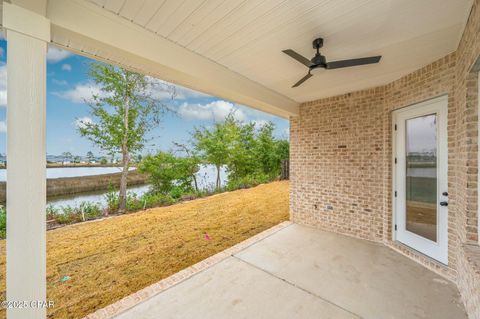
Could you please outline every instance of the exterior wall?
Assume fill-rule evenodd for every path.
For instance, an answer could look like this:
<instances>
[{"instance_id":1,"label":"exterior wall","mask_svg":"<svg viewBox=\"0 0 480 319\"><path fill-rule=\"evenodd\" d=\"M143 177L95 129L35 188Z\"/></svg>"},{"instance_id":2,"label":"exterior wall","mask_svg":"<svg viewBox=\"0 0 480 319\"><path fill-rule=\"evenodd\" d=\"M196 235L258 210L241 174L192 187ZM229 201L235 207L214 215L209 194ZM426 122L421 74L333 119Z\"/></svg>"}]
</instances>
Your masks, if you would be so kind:
<instances>
[{"instance_id":1,"label":"exterior wall","mask_svg":"<svg viewBox=\"0 0 480 319\"><path fill-rule=\"evenodd\" d=\"M455 278L456 262L456 254L453 253L458 245L455 223L455 190L449 188L449 252L449 267L444 266L391 240L392 235L392 131L391 112L396 109L445 94L449 95L449 181L455 174L455 152L452 148L456 136L455 129L454 85L456 55L453 53L388 85L306 103L301 106L299 117L291 118L290 124L291 156L291 184L290 205L291 219L297 223L310 225L323 229L374 241L384 242L400 252L409 256L451 279Z\"/></svg>"},{"instance_id":2,"label":"exterior wall","mask_svg":"<svg viewBox=\"0 0 480 319\"><path fill-rule=\"evenodd\" d=\"M458 208L455 213L455 224L458 235L458 245L455 251L457 262L457 282L467 310L471 318L480 319L480 248L478 238L478 204L477 197L478 191L477 187L478 175L478 109L479 105L478 92L478 73L480 69L480 0L475 0L474 4L466 27L457 51L457 62L455 78L455 97L458 115L457 120L457 138L456 145L458 149L456 185Z\"/></svg>"},{"instance_id":3,"label":"exterior wall","mask_svg":"<svg viewBox=\"0 0 480 319\"><path fill-rule=\"evenodd\" d=\"M384 88L379 88L345 95L308 103L300 107L300 117L291 119L291 160L290 164L291 174L291 189L290 200L292 220L298 223L314 225L323 229L351 235L366 239L380 241L383 235L384 202L382 197L384 180L384 165L383 124L385 116L383 112Z\"/></svg>"},{"instance_id":4,"label":"exterior wall","mask_svg":"<svg viewBox=\"0 0 480 319\"><path fill-rule=\"evenodd\" d=\"M457 283L471 318L480 318L480 248L478 244L477 187L478 93L478 71L480 67L480 0L475 0L467 25L457 51L387 85L365 90L305 103L300 108L300 116L291 119L290 212L292 221L365 239L381 242L419 262ZM392 240L392 110L443 95L448 94L448 138L449 154L448 158L449 210L449 254L447 267L419 253Z\"/></svg>"}]
</instances>

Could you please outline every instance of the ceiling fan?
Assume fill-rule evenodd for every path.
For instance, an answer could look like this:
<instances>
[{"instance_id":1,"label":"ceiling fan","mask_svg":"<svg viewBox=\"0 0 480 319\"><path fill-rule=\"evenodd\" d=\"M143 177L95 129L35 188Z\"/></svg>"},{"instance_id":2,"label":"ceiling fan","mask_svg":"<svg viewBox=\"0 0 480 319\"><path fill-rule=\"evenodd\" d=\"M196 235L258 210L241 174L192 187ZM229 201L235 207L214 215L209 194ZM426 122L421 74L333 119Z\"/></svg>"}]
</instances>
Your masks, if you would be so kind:
<instances>
[{"instance_id":1,"label":"ceiling fan","mask_svg":"<svg viewBox=\"0 0 480 319\"><path fill-rule=\"evenodd\" d=\"M344 60L330 62L326 62L326 57L320 54L319 50L323 45L323 38L316 38L312 44L314 49L316 49L316 53L314 57L310 60L306 58L298 53L290 49L285 50L281 51L309 68L309 72L305 76L292 86L292 88L297 87L310 78L313 74L319 70L324 69L333 69L349 67L368 64L378 63L382 56L375 56L363 58Z\"/></svg>"}]
</instances>

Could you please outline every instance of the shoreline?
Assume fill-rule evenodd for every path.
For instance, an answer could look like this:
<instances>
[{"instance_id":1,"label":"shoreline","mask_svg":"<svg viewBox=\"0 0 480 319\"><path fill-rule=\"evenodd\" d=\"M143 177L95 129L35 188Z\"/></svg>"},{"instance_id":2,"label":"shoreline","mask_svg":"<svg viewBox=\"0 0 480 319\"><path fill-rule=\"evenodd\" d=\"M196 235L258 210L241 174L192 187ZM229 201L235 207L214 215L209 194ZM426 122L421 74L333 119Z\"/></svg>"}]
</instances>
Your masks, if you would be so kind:
<instances>
[{"instance_id":1,"label":"shoreline","mask_svg":"<svg viewBox=\"0 0 480 319\"><path fill-rule=\"evenodd\" d=\"M47 179L47 198L66 195L72 195L81 193L108 190L110 186L117 186L120 184L121 172L115 173L94 175L56 178ZM149 183L146 175L140 173L136 170L131 170L128 175L128 185L141 185ZM0 184L0 203L6 203L6 182L2 181Z\"/></svg>"}]
</instances>

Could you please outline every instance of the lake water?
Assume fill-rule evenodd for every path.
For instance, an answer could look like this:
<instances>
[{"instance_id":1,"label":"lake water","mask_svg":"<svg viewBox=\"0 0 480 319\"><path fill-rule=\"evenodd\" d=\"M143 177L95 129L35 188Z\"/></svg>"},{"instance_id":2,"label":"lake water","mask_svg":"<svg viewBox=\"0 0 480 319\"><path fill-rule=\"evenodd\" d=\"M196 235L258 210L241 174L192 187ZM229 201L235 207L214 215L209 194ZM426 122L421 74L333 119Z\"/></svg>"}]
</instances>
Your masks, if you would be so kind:
<instances>
[{"instance_id":1,"label":"lake water","mask_svg":"<svg viewBox=\"0 0 480 319\"><path fill-rule=\"evenodd\" d=\"M122 172L120 167L59 167L57 168L47 168L47 179L59 178L66 177L72 177L85 176L98 175L116 173ZM0 181L6 181L6 169L0 169ZM129 169L132 170L136 168L132 167Z\"/></svg>"},{"instance_id":2,"label":"lake water","mask_svg":"<svg viewBox=\"0 0 480 319\"><path fill-rule=\"evenodd\" d=\"M106 205L105 196L106 191L96 191L94 192L90 192L80 193L72 195L59 196L48 198L47 203L48 205L52 205L57 207L66 206L78 207L81 203L86 201L98 203L103 206ZM149 190L150 186L148 185L137 185L128 187L128 193L135 193L140 196Z\"/></svg>"},{"instance_id":3,"label":"lake water","mask_svg":"<svg viewBox=\"0 0 480 319\"><path fill-rule=\"evenodd\" d=\"M413 168L408 168L407 172L407 176L416 177L435 178L437 173L436 168L432 167L415 167Z\"/></svg>"},{"instance_id":4,"label":"lake water","mask_svg":"<svg viewBox=\"0 0 480 319\"><path fill-rule=\"evenodd\" d=\"M72 195L60 196L48 198L47 203L54 206L79 206L81 202L86 201L99 203L101 205L105 205L105 193L108 191L97 191L93 192L80 193ZM68 177L105 174L116 172L120 172L119 168L113 167L90 167L85 170L85 168L47 168L47 177L49 170L56 170L55 173L50 173L50 176L65 177L69 173ZM204 189L212 188L215 186L216 176L216 168L212 165L201 165L199 171L196 175L199 188ZM149 185L136 185L128 188L128 192L135 193L139 196L143 194L149 190ZM227 176L226 169L222 168L220 173L222 185L224 185L227 181ZM96 168L97 170L88 170L88 169ZM92 174L93 171L97 172L96 174ZM52 179L56 177L48 177Z\"/></svg>"}]
</instances>

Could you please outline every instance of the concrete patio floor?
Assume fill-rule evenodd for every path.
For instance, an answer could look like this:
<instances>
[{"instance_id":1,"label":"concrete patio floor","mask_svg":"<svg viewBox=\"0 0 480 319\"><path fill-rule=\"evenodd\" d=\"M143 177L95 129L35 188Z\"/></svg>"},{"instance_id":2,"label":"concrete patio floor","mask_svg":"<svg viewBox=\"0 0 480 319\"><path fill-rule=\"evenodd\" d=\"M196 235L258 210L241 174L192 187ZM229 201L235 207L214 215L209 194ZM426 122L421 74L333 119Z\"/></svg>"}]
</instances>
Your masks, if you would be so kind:
<instances>
[{"instance_id":1,"label":"concrete patio floor","mask_svg":"<svg viewBox=\"0 0 480 319\"><path fill-rule=\"evenodd\" d=\"M134 307L114 318L121 319L185 318L250 318L415 318L456 319L467 318L456 287L453 283L383 245L292 224L255 244Z\"/></svg>"}]
</instances>

